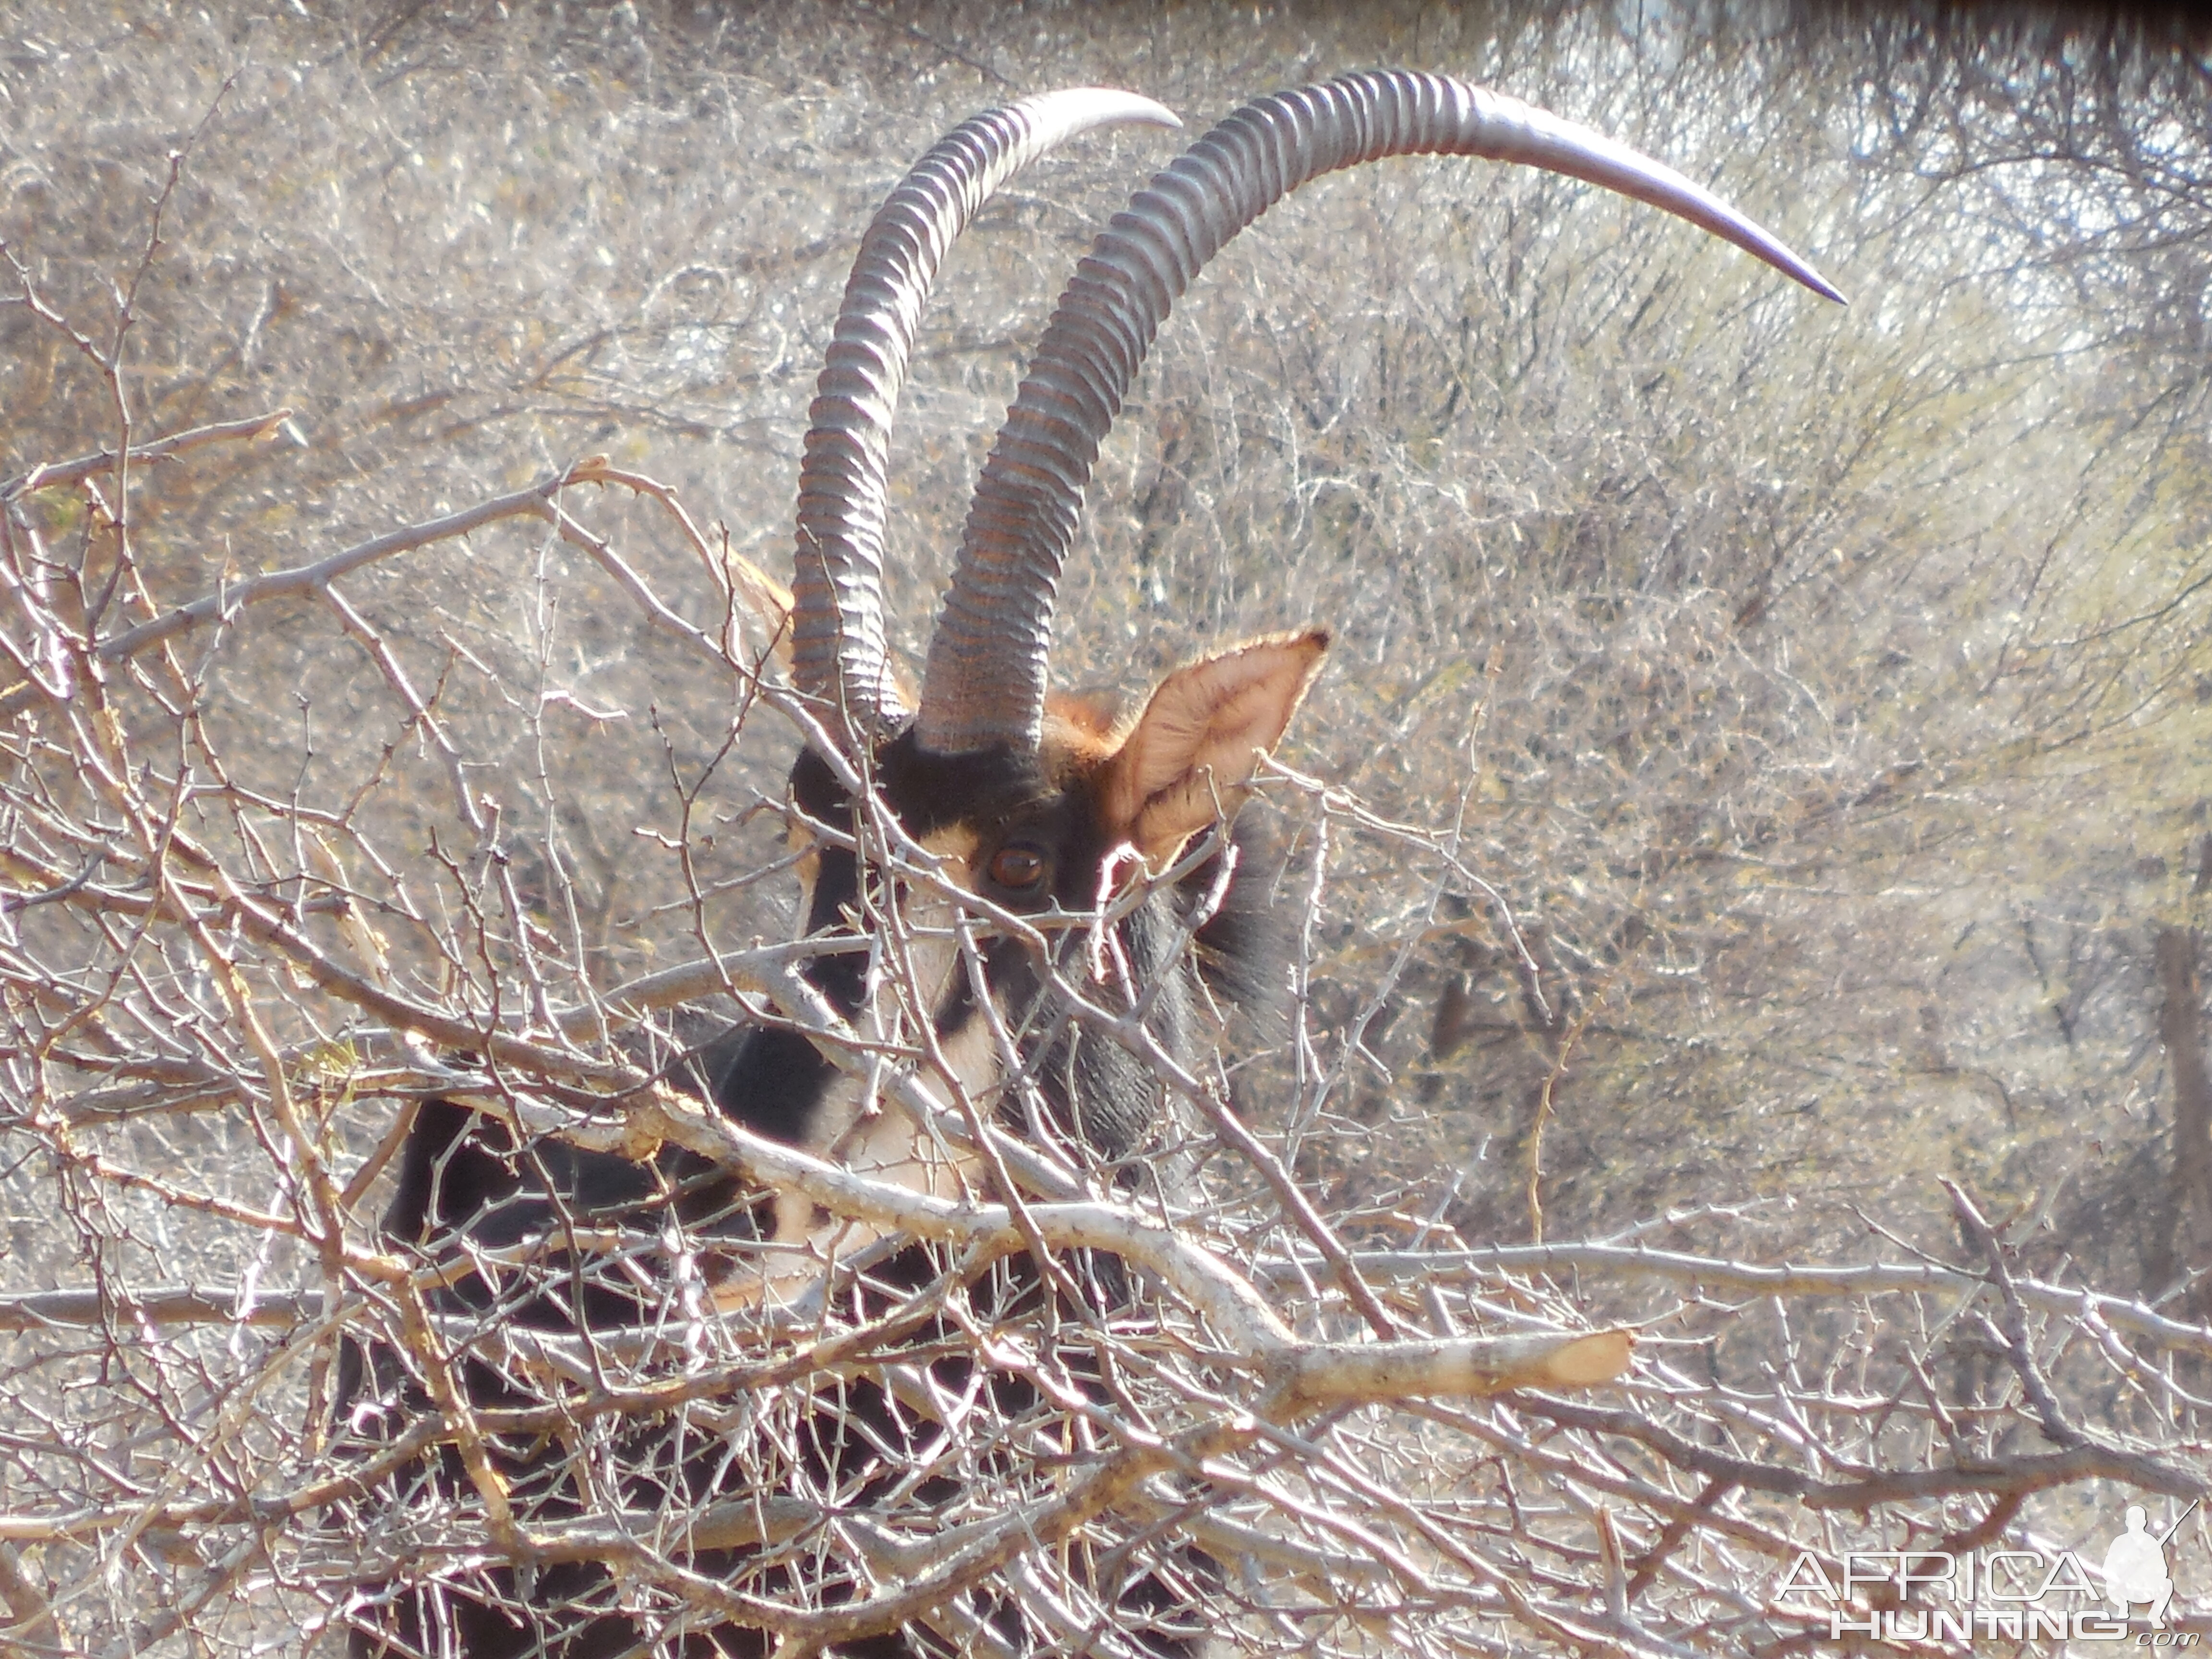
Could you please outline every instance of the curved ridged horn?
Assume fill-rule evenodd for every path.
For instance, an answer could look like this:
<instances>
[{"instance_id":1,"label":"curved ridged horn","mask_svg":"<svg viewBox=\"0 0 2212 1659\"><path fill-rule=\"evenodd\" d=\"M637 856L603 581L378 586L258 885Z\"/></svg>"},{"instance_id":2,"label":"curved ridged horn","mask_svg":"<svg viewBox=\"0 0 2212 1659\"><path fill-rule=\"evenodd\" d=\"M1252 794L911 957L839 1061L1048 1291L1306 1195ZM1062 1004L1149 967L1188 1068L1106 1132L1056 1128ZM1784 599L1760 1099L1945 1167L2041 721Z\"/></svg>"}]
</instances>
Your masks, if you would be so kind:
<instances>
[{"instance_id":1,"label":"curved ridged horn","mask_svg":"<svg viewBox=\"0 0 2212 1659\"><path fill-rule=\"evenodd\" d=\"M889 667L881 597L889 439L921 310L946 250L995 191L1021 168L1073 137L1103 125L1180 125L1173 113L1151 100L1113 89L1073 88L1039 95L975 117L951 131L908 171L872 219L856 256L812 403L799 477L792 629L793 682L802 692L837 702L864 732L897 720L902 712Z\"/></svg>"},{"instance_id":2,"label":"curved ridged horn","mask_svg":"<svg viewBox=\"0 0 2212 1659\"><path fill-rule=\"evenodd\" d=\"M1843 296L1774 237L1687 179L1619 143L1517 100L1439 76L1393 70L1358 74L1255 101L1231 115L1152 179L1099 238L1064 292L976 486L948 596L928 653L917 735L925 750L950 754L1005 745L1034 750L1040 735L1056 586L1101 443L1170 307L1214 253L1284 195L1324 173L1397 155L1449 153L1525 163L1593 182L1668 210L1743 248L1825 296Z\"/></svg>"}]
</instances>

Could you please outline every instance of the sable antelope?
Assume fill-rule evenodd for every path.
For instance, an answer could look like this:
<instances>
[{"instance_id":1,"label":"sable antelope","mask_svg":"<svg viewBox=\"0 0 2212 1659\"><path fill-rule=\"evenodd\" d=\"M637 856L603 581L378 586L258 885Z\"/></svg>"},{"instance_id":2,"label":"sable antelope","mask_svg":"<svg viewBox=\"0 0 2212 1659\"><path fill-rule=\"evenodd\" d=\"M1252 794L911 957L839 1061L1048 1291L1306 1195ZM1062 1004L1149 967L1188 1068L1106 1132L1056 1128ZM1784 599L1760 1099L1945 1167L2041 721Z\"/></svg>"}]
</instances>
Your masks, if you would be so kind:
<instances>
[{"instance_id":1,"label":"sable antelope","mask_svg":"<svg viewBox=\"0 0 2212 1659\"><path fill-rule=\"evenodd\" d=\"M865 775L882 811L931 855L950 886L1017 915L1082 915L1163 872L1235 811L1307 691L1328 641L1323 628L1248 641L1174 671L1130 718L1047 692L1047 658L1057 584L1098 448L1170 307L1218 248L1283 195L1322 173L1392 155L1453 153L1528 163L1598 183L1684 216L1831 298L1836 291L1768 234L1680 175L1597 135L1510 100L1438 76L1377 71L1261 99L1232 114L1152 180L1097 240L1061 297L978 483L915 703L890 671L881 594L888 437L920 313L946 246L1011 173L1072 134L1112 122L1174 123L1148 100L1097 90L1053 94L980 116L949 133L896 188L863 238L818 385L799 477L796 572L789 595L756 580L757 608L787 634L792 684L817 708L830 753L803 751L790 776L799 819L838 832L801 859L805 928L847 935L896 918L896 896L865 860L869 813L838 775ZM808 1206L787 1197L757 1205L727 1173L679 1153L641 1164L550 1141L520 1144L506 1127L458 1105L433 1103L417 1115L384 1231L393 1244L475 1265L444 1292L451 1310L483 1310L507 1323L586 1334L652 1320L653 1291L568 1266L515 1292L483 1264L557 1228L706 1241L717 1294L741 1304L796 1295L835 1243ZM1110 1164L1141 1153L1162 1085L1141 1058L1066 1017L1054 986L1086 979L1072 933L1060 977L1030 943L981 928L969 957L939 917L898 976L871 975L860 955L816 957L807 976L839 1014L887 1030L887 979L905 993L939 1078L1009 1124ZM556 1561L373 1595L358 1612L354 1650L593 1656L665 1646L695 1654L765 1653L767 1619L693 1618L675 1633L617 1607L605 1566ZM945 1191L981 1178L939 1153L791 1029L735 1030L699 1054L685 1075L714 1107L763 1135ZM1108 930L1148 1030L1172 1054L1196 1049L1201 975L1249 989L1250 918L1206 871L1155 889ZM827 1504L863 1508L928 1434L870 1382L848 1388L841 1416L802 1414L784 1468ZM1091 1632L1095 1651L1190 1653L1204 1637L1182 1613L1211 1565L1192 1550L1096 1588L1111 1628ZM517 1513L582 1514L592 1501L548 1443L494 1441L499 1475ZM356 1425L421 1408L427 1387L393 1352L353 1350L340 1393ZM713 1497L744 1477L695 1434L648 1484L615 1495ZM966 1629L978 1646L1026 1654L1055 1647L1006 1594L970 1597ZM969 1644L950 1614L836 1646L848 1656L929 1654ZM459 1374L477 1411L531 1398L489 1359L465 1358ZM807 1583L798 1557L758 1584L803 1586L816 1607L860 1599L866 1584ZM911 1246L871 1280L878 1300L937 1271ZM465 1475L457 1455L422 1474L419 1491L450 1494ZM685 1559L708 1578L759 1556L701 1549ZM1086 1295L1117 1295L1111 1264L1091 1264Z\"/></svg>"}]
</instances>

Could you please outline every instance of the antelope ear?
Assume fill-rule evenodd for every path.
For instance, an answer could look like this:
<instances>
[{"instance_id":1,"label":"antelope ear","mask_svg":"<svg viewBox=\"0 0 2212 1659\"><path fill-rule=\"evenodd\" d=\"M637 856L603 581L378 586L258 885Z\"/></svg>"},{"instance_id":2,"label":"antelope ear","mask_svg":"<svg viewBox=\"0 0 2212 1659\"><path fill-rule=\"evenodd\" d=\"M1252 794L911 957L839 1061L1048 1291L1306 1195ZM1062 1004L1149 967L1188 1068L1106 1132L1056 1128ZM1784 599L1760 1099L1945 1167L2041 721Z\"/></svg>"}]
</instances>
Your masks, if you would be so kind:
<instances>
[{"instance_id":1,"label":"antelope ear","mask_svg":"<svg viewBox=\"0 0 2212 1659\"><path fill-rule=\"evenodd\" d=\"M761 638L780 665L788 673L793 663L793 643L790 623L793 600L791 592L748 560L732 551L726 554L726 568L732 594L742 607L752 615L761 631Z\"/></svg>"},{"instance_id":2,"label":"antelope ear","mask_svg":"<svg viewBox=\"0 0 2212 1659\"><path fill-rule=\"evenodd\" d=\"M1325 629L1263 639L1177 669L1157 686L1120 749L1107 765L1102 802L1109 833L1134 845L1157 869L1171 861L1187 840L1231 811L1243 799L1260 756L1278 743L1318 668L1329 640Z\"/></svg>"}]
</instances>

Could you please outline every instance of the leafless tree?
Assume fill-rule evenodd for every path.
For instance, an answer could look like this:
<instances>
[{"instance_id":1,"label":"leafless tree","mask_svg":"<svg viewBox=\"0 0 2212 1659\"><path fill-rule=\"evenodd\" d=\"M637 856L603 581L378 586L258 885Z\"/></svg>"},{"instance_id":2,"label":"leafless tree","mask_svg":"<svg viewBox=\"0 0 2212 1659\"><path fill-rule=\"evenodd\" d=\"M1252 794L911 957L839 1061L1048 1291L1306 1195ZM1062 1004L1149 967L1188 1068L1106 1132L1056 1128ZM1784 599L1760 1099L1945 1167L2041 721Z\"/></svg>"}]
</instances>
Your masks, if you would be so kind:
<instances>
[{"instance_id":1,"label":"leafless tree","mask_svg":"<svg viewBox=\"0 0 2212 1659\"><path fill-rule=\"evenodd\" d=\"M406 8L273 25L223 8L118 22L63 4L29 11L0 69L0 1644L37 1654L202 1653L337 1643L366 1586L581 1561L666 1639L739 1611L797 1656L909 1623L988 1653L1010 1601L1039 1643L1117 1651L1100 1583L1148 1571L1179 1583L1226 1652L1777 1652L1905 1602L1864 1552L2077 1551L2094 1567L2129 1501L2175 1522L2207 1488L2201 1071L2203 549L2201 61L2136 35L2086 44L1703 13L1285 11L1254 21L969 12L436 15ZM791 1021L837 1063L901 1079L805 994L787 935L784 767L807 732L732 582L781 557L805 387L854 230L922 138L1018 86L1127 82L1179 107L1392 58L1488 77L1717 179L1832 260L1857 307L1810 331L1703 251L1547 183L1407 170L1317 191L1177 321L1102 465L1061 659L1119 683L1210 641L1325 615L1355 664L1261 788L1284 829L1293 998L1283 1030L1231 1032L1218 1070L1172 1076L1158 1186L1105 1193L919 1090L909 1105L1000 1159L1004 1183L971 1205L923 1199L729 1128L654 1082L666 1056L733 1018ZM613 1241L584 1271L659 1288L663 1316L600 1344L445 1312L374 1227L410 1112L434 1097L637 1156L671 1142L940 1251L941 1275L890 1305L720 1312L687 1297L684 1237ZM897 462L894 615L926 617L967 478L1056 273L1157 151L1118 138L992 211L948 274ZM860 1505L794 1479L794 1444L860 1376L938 1428L905 1486ZM480 1410L458 1386L374 1445L330 1412L343 1340L394 1344L430 1379L492 1364L524 1402ZM1094 1328L1010 1298L1007 1261L1067 1270L1097 1250L1135 1264L1145 1316ZM418 1472L532 1437L558 1446L582 1505ZM2169 1546L2192 1631L2212 1590L2202 1507ZM715 1443L758 1501L682 1493L673 1471ZM932 1392L946 1346L1023 1401ZM1370 270L1378 223L1425 232ZM542 1261L482 1261L524 1297Z\"/></svg>"}]
</instances>

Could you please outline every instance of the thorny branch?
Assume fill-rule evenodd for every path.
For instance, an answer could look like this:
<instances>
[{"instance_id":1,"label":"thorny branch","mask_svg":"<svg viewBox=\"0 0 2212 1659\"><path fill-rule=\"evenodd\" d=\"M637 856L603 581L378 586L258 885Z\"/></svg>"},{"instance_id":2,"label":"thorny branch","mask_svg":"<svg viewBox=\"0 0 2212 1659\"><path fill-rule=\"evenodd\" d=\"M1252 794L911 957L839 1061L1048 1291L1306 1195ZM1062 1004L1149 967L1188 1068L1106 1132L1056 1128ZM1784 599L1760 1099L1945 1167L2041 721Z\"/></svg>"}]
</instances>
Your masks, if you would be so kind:
<instances>
[{"instance_id":1,"label":"thorny branch","mask_svg":"<svg viewBox=\"0 0 2212 1659\"><path fill-rule=\"evenodd\" d=\"M1618 1651L1671 1650L1717 1619L1786 1641L1820 1620L1768 1592L1777 1560L1803 1550L1823 1560L1928 1528L1981 1543L2005 1536L2029 1498L2094 1481L2183 1498L2205 1490L2185 1440L2071 1426L2101 1398L2195 1413L2212 1334L2125 1299L2017 1277L1962 1191L1954 1200L1978 1262L1786 1266L1606 1243L1470 1249L1435 1223L1410 1250L1348 1233L1208 1079L1189 1073L1080 975L1059 970L1076 1018L1141 1053L1182 1105L1187 1136L1231 1152L1203 1202L1122 1193L973 1109L914 1042L853 1030L796 971L824 942L735 947L702 931L696 958L602 982L514 884L474 885L514 844L471 775L478 728L402 634L332 585L369 564L520 518L547 523L678 647L845 765L808 708L659 593L641 564L565 504L580 484L622 484L653 505L699 568L742 585L663 487L593 460L296 568L239 580L95 638L49 605L37 623L81 665L125 665L260 602L318 592L446 781L447 817L472 855L432 877L392 858L366 815L247 786L226 768L188 673L167 657L131 692L82 674L63 697L15 688L0 969L8 998L10 1121L87 1235L90 1279L0 1296L10 1373L62 1432L13 1443L0 1582L12 1639L76 1652L100 1629L83 1589L119 1559L164 1580L175 1626L258 1577L340 1619L348 1585L498 1558L611 1563L670 1619L740 1613L799 1652L917 1619L976 1635L969 1595L988 1582L1027 1585L1039 1619L1082 1620L1083 1584L1054 1566L1073 1547L1133 1548L1166 1571L1182 1545L1248 1564L1220 1615L1296 1638L1378 1620L1411 1650L1492 1646L1500 1628ZM518 1297L563 1254L631 1284L665 1240L550 1236L454 1263L396 1257L374 1232L378 1146L352 1127L372 1102L461 1101L543 1136L641 1157L673 1144L871 1230L939 1244L944 1276L854 1325L826 1297L714 1316L672 1279L664 1316L590 1340L432 1310L425 1296L467 1267ZM544 1511L492 1466L501 1436L568 1435L600 1474L733 1414L790 1426L856 1375L893 1377L906 1408L946 1425L934 1472L996 1483L991 1509L854 1510L799 1482L766 1432L748 1498L666 1510ZM781 1020L945 1146L981 1146L1013 1192L944 1199L883 1182L736 1128L654 1080L676 1044L666 1012L717 994L752 1018ZM1118 1257L1157 1289L1149 1328L1031 1331L991 1311L994 1264L1036 1252ZM349 1450L313 1418L341 1332L410 1354L431 1403L378 1443ZM988 1431L903 1351L950 1314L983 1368L1034 1381L1042 1406ZM700 1574L692 1551L738 1549L773 1576L829 1527L845 1571L879 1588L833 1607L793 1595L788 1578ZM868 832L896 879L961 907L963 949L990 928L1051 948L1033 923L969 898L884 815ZM441 1444L455 1448L474 1497L422 1533L370 1498ZM1729 1346L1774 1376L1757 1310L1797 1308L1787 1374L1819 1379L1757 1387L1682 1374L1676 1355ZM130 1242L156 1215L252 1262L250 1272L179 1279ZM2017 1395L1926 1394L1982 1332L2021 1379ZM235 1121L258 1150L173 1159L155 1126ZM452 1381L459 1354L495 1364L542 1403L483 1408ZM590 994L571 1006L501 995L502 963L529 959ZM282 415L206 427L135 448L142 461L266 433ZM149 1388L70 1396L87 1363L127 1345ZM160 1479L131 1476L100 1444L123 1431L165 1448ZM26 472L10 499L109 470L106 454ZM1282 782L1360 827L1356 802L1282 772ZM1392 842L1457 860L1447 840L1386 824ZM2023 1419L2059 1444L2049 1453L2009 1443ZM1061 1448L1024 1473L1003 1447ZM854 1251L837 1271L866 1274L880 1248ZM10 568L20 603L52 590ZM1996 1320L1966 1315L1994 1287ZM1078 1381L1105 1366L1108 1397Z\"/></svg>"},{"instance_id":2,"label":"thorny branch","mask_svg":"<svg viewBox=\"0 0 2212 1659\"><path fill-rule=\"evenodd\" d=\"M1826 1650L1833 1619L1899 1615L1874 1652L2033 1650L1909 1626L1956 1599L1869 1578L1887 1553L2086 1563L2085 1613L2128 1504L2163 1534L2180 1635L2206 1629L2212 1367L2199 1000L2212 857L2204 826L2203 256L2212 165L2199 52L2127 25L1986 49L1973 22L1887 7L1623 28L1612 9L1504 9L1496 52L1520 84L1723 185L1852 271L1872 304L1815 320L1640 216L1548 212L1562 187L1491 168L1338 179L1296 210L1316 235L1254 237L1161 335L1069 568L1066 678L1118 683L1243 633L1325 623L1334 663L1262 793L1289 856L1262 884L1290 941L1283 1024L1234 1018L1205 1064L1150 1036L1100 917L1019 917L969 898L895 818L811 823L784 790L799 744L865 792L829 710L781 682L784 553L802 393L854 210L998 52L952 9L925 34L860 8L718 9L710 51L671 53L655 8L508 9L500 24L402 6L367 39L298 8L296 53L234 7L167 9L88 42L36 0L9 40L0 236L0 1650L63 1656L320 1651L426 1583L538 1602L568 1567L662 1652L734 1613L790 1659L908 1621L957 1653L1134 1653L1125 1588L1152 1589L1224 1654L1784 1656ZM994 209L921 325L888 543L895 653L911 647L975 437L1004 403L1051 243L1111 210L1121 173L1072 155ZM1073 1029L1158 1082L1166 1121L1121 1168L957 1087L913 963L989 949L1041 960ZM512 1127L532 1164L592 1146L742 1189L714 1215L545 1213L427 1249L380 1228L425 1113ZM796 1033L864 1096L860 1128L919 1125L962 1173L931 1196L726 1128L680 1089L732 1021ZM1096 7L1058 31L1194 111L1236 70L1395 56L1361 14L1146 12L1136 33ZM882 1014L842 1019L805 975L838 941L788 939L791 892L826 847L861 854ZM755 1177L816 1206L805 1251L759 1243ZM704 131L748 147L742 188L696 157ZM897 1466L862 1483L820 1449L842 1437ZM371 1399L345 1373L367 1352L405 1376ZM206 64L249 64L212 118ZM1036 1033L987 1019L1001 1061Z\"/></svg>"}]
</instances>

